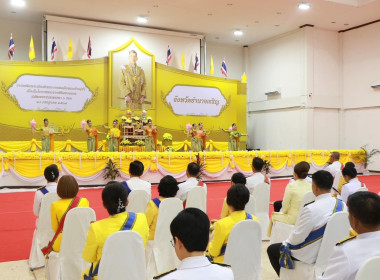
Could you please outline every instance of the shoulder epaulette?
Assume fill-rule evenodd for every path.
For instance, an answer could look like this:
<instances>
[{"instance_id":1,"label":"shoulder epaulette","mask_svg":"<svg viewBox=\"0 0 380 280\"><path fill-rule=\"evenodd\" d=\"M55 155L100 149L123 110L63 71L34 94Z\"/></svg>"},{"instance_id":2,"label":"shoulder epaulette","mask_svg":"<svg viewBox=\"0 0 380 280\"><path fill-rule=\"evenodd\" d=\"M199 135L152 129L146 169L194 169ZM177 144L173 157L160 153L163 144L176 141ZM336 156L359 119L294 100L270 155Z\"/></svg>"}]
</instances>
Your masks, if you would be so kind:
<instances>
[{"instance_id":1,"label":"shoulder epaulette","mask_svg":"<svg viewBox=\"0 0 380 280\"><path fill-rule=\"evenodd\" d=\"M309 205L315 202L316 201L312 201L312 202L307 203L303 206L306 207L308 205Z\"/></svg>"},{"instance_id":2,"label":"shoulder epaulette","mask_svg":"<svg viewBox=\"0 0 380 280\"><path fill-rule=\"evenodd\" d=\"M40 190L46 187L47 186L42 186L38 188L36 189L39 190Z\"/></svg>"},{"instance_id":3,"label":"shoulder epaulette","mask_svg":"<svg viewBox=\"0 0 380 280\"><path fill-rule=\"evenodd\" d=\"M159 279L164 276L169 274L177 270L176 268L171 270L170 270L166 272L160 274L153 277L153 279Z\"/></svg>"},{"instance_id":4,"label":"shoulder epaulette","mask_svg":"<svg viewBox=\"0 0 380 280\"><path fill-rule=\"evenodd\" d=\"M211 261L212 264L221 265L219 266L227 267L231 267L231 265L223 263L219 263Z\"/></svg>"},{"instance_id":5,"label":"shoulder epaulette","mask_svg":"<svg viewBox=\"0 0 380 280\"><path fill-rule=\"evenodd\" d=\"M337 243L336 242L336 246L338 246L348 241L352 240L356 238L356 236L352 236L347 238L346 238L342 240Z\"/></svg>"}]
</instances>

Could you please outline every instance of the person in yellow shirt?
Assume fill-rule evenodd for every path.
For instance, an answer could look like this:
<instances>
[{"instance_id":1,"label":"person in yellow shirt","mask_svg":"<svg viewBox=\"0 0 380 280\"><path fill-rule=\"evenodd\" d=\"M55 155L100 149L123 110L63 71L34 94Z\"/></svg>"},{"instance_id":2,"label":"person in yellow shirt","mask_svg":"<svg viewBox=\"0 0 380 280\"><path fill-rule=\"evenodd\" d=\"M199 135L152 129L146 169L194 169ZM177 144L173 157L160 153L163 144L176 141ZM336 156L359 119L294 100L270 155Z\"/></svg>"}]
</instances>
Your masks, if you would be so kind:
<instances>
[{"instance_id":1,"label":"person in yellow shirt","mask_svg":"<svg viewBox=\"0 0 380 280\"><path fill-rule=\"evenodd\" d=\"M79 189L78 183L74 177L70 175L64 175L59 179L57 187L57 194L61 199L56 201L52 203L51 208L51 222L53 231L55 232L59 229L59 224L62 218L66 213L68 209L73 202L74 198L77 196ZM62 236L62 231L54 241L52 248L54 252L59 252L61 244ZM80 198L79 202L77 203L76 207L89 207L89 201L85 198Z\"/></svg>"},{"instance_id":2,"label":"person in yellow shirt","mask_svg":"<svg viewBox=\"0 0 380 280\"><path fill-rule=\"evenodd\" d=\"M93 152L97 151L98 134L99 132L96 128L92 126L92 122L91 120L87 120L87 122L88 128L85 130L88 135L87 142L87 146L88 152Z\"/></svg>"},{"instance_id":3,"label":"person in yellow shirt","mask_svg":"<svg viewBox=\"0 0 380 280\"><path fill-rule=\"evenodd\" d=\"M241 184L246 185L246 178L243 173L238 172L236 173L234 173L231 178L231 186L235 185L236 184ZM231 213L230 207L228 205L226 200L228 200L225 197L223 204L221 214L221 219L226 217L230 215Z\"/></svg>"},{"instance_id":4,"label":"person in yellow shirt","mask_svg":"<svg viewBox=\"0 0 380 280\"><path fill-rule=\"evenodd\" d=\"M109 217L95 222L91 224L88 232L85 246L82 255L83 259L92 264L93 272L98 265L102 256L102 252L105 241L111 234L124 229L125 222L132 216L135 215L134 224L128 229L140 233L145 247L149 233L146 217L144 213L132 213L126 212L126 206L128 203L127 199L128 194L125 188L121 183L115 182L111 182L103 188L102 197L103 204L110 216ZM90 270L90 266L83 272L82 276L84 280L84 275L89 275ZM97 275L92 275L93 279L97 279Z\"/></svg>"},{"instance_id":5,"label":"person in yellow shirt","mask_svg":"<svg viewBox=\"0 0 380 280\"><path fill-rule=\"evenodd\" d=\"M154 240L156 226L157 222L159 207L160 203L166 198L175 197L178 190L178 184L175 178L169 175L167 175L161 179L158 188L159 197L149 201L145 214L146 216L149 228L149 236L148 240Z\"/></svg>"},{"instance_id":6,"label":"person in yellow shirt","mask_svg":"<svg viewBox=\"0 0 380 280\"><path fill-rule=\"evenodd\" d=\"M306 193L312 191L312 187L311 183L305 180L307 176L310 169L310 164L304 161L302 161L295 165L294 170L293 176L295 181L288 184L285 190L284 196L282 204L281 212L273 212L271 218L270 223L268 229L268 236L271 236L272 227L275 221L281 222L287 224L294 225L297 219L300 209L303 198Z\"/></svg>"},{"instance_id":7,"label":"person in yellow shirt","mask_svg":"<svg viewBox=\"0 0 380 280\"><path fill-rule=\"evenodd\" d=\"M236 184L229 189L227 193L227 203L232 213L228 216L216 222L213 237L208 247L208 257L212 258L214 262L223 263L225 250L228 243L229 234L236 223L248 219L259 220L254 216L249 214L244 211L245 205L248 203L250 194L248 189L242 184Z\"/></svg>"},{"instance_id":8,"label":"person in yellow shirt","mask_svg":"<svg viewBox=\"0 0 380 280\"><path fill-rule=\"evenodd\" d=\"M119 143L119 139L121 132L118 128L118 120L115 119L113 122L113 126L114 127L110 128L104 125L102 126L109 130L107 136L109 148L109 152L118 152Z\"/></svg>"}]
</instances>

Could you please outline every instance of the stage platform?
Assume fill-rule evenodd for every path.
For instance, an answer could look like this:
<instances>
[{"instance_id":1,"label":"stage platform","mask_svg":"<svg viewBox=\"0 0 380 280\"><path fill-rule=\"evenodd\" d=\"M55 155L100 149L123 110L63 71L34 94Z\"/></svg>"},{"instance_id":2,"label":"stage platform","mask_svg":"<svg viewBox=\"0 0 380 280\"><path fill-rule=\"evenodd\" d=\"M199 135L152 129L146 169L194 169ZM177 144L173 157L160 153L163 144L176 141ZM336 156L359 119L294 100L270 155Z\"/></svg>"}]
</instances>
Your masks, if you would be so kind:
<instances>
[{"instance_id":1,"label":"stage platform","mask_svg":"<svg viewBox=\"0 0 380 280\"><path fill-rule=\"evenodd\" d=\"M292 151L238 151L234 152L224 151L209 151L197 153L191 152L118 152L114 153L104 152L89 153L79 152L52 152L48 153L34 152L14 152L0 153L1 159L0 187L12 186L29 187L36 187L46 184L43 173L45 167L54 163L58 165L61 175L69 174L74 176L80 185L104 185L108 180L103 180L104 170L110 159L115 163L121 175L117 180L127 180L129 177L128 173L129 163L134 160L140 160L144 165L145 169L142 179L152 182L157 184L164 175L171 175L179 181L186 180L186 168L189 162L197 161L197 156L204 167L203 176L204 181L229 180L234 172L241 172L248 176L252 176L251 163L253 158L257 156L270 162L270 177L289 176L293 175L293 165L301 161L308 161L311 165L310 173L323 168L329 159L330 150L294 150ZM341 155L340 162L344 163L351 161L355 163L359 172L363 169L365 157L363 150L338 150Z\"/></svg>"}]
</instances>

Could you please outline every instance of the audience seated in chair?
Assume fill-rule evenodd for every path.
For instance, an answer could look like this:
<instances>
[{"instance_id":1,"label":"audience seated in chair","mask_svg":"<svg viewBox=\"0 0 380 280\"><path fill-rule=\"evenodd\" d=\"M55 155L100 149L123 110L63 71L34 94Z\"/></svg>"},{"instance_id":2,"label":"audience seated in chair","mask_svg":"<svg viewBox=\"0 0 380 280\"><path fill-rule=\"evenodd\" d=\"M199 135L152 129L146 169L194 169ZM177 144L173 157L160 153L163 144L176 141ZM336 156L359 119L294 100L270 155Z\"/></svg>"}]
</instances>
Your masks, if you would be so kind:
<instances>
[{"instance_id":1,"label":"audience seated in chair","mask_svg":"<svg viewBox=\"0 0 380 280\"><path fill-rule=\"evenodd\" d=\"M51 247L54 252L59 252L62 238L63 221L63 217L67 214L68 210L77 207L89 207L89 201L85 198L81 198L77 196L79 189L78 183L73 176L69 175L64 175L59 179L57 187L57 193L60 199L52 203L51 208L51 221L53 230L56 234L58 230L59 233L54 240L50 243Z\"/></svg>"},{"instance_id":2,"label":"audience seated in chair","mask_svg":"<svg viewBox=\"0 0 380 280\"><path fill-rule=\"evenodd\" d=\"M336 197L341 194L342 189L343 185L347 183L342 175L339 180L339 182L335 190L333 187L333 196ZM345 167L355 168L355 164L352 162L347 162L345 165Z\"/></svg>"},{"instance_id":3,"label":"audience seated in chair","mask_svg":"<svg viewBox=\"0 0 380 280\"><path fill-rule=\"evenodd\" d=\"M131 162L129 168L129 170L130 180L121 182L125 187L128 193L128 195L131 191L138 190L143 190L147 192L149 196L150 199L151 197L151 183L150 183L139 178L143 175L144 170L144 166L142 162L137 160Z\"/></svg>"},{"instance_id":4,"label":"audience seated in chair","mask_svg":"<svg viewBox=\"0 0 380 280\"><path fill-rule=\"evenodd\" d=\"M273 212L271 218L270 223L268 229L268 236L271 236L271 232L273 223L277 221L287 224L294 225L298 216L301 204L303 197L306 193L311 191L311 183L305 180L307 176L310 169L310 164L304 161L302 161L295 165L294 170L294 177L295 181L293 183L289 183L285 189L284 198L281 204L282 212Z\"/></svg>"},{"instance_id":5,"label":"audience seated in chair","mask_svg":"<svg viewBox=\"0 0 380 280\"><path fill-rule=\"evenodd\" d=\"M221 279L226 280L230 280L234 279L232 270L230 269L228 265L211 263L204 255L208 242L209 236L209 230L210 224L207 215L201 210L194 208L187 208L179 213L173 220L170 225L170 230L173 237L172 241L177 257L182 261L177 268L170 271L154 277L154 279L166 280L173 279L184 279L199 280L203 279L212 280L217 280Z\"/></svg>"},{"instance_id":6,"label":"audience seated in chair","mask_svg":"<svg viewBox=\"0 0 380 280\"><path fill-rule=\"evenodd\" d=\"M97 270L102 254L104 244L108 236L115 232L122 230L131 230L140 234L145 245L147 241L149 233L149 229L147 223L145 213L138 213L126 212L127 199L128 195L127 191L121 183L112 183L105 186L102 193L102 198L103 204L110 216L109 217L91 224L87 236L86 243L83 252L83 259L92 264L91 267L87 268L84 273L84 279L93 279L86 277L95 277L94 279L97 279Z\"/></svg>"},{"instance_id":7,"label":"audience seated in chair","mask_svg":"<svg viewBox=\"0 0 380 280\"><path fill-rule=\"evenodd\" d=\"M155 232L157 221L159 208L160 204L165 198L174 197L179 189L178 184L175 178L169 175L167 175L161 179L158 188L159 197L149 201L145 214L146 216L149 228L149 236L148 240L154 240Z\"/></svg>"},{"instance_id":8,"label":"audience seated in chair","mask_svg":"<svg viewBox=\"0 0 380 280\"><path fill-rule=\"evenodd\" d=\"M339 162L340 157L340 153L336 151L335 151L330 154L329 164L330 163L325 169L327 171L334 177L335 177L336 173L341 170L343 169L343 164Z\"/></svg>"},{"instance_id":9,"label":"audience seated in chair","mask_svg":"<svg viewBox=\"0 0 380 280\"><path fill-rule=\"evenodd\" d=\"M314 202L308 204L302 209L295 225L294 229L288 239L280 243L273 244L268 247L267 252L271 263L275 271L279 276L281 266L287 268L292 269L295 260L309 264L314 264L318 254L326 224L330 216L336 212L342 211L346 211L346 207L343 202L331 196L331 189L333 182L333 176L325 170L321 170L314 173L312 177L312 190L316 198Z\"/></svg>"},{"instance_id":10,"label":"audience seated in chair","mask_svg":"<svg viewBox=\"0 0 380 280\"><path fill-rule=\"evenodd\" d=\"M45 194L53 192L57 192L57 184L59 175L59 171L57 165L54 164L47 166L44 171L44 176L47 181L47 183L45 186L38 188L35 194L34 200L33 211L34 213L38 218L40 209L41 203L42 198Z\"/></svg>"},{"instance_id":11,"label":"audience seated in chair","mask_svg":"<svg viewBox=\"0 0 380 280\"><path fill-rule=\"evenodd\" d=\"M246 178L243 173L238 172L236 173L234 173L231 177L231 186L235 185L236 184L241 184L246 185ZM231 214L230 207L229 209L226 199L226 197L223 202L222 210L221 213L220 217L223 218L224 218L230 215Z\"/></svg>"},{"instance_id":12,"label":"audience seated in chair","mask_svg":"<svg viewBox=\"0 0 380 280\"><path fill-rule=\"evenodd\" d=\"M348 196L349 217L350 225L358 234L358 236L349 238L338 243L333 252L329 260L329 264L320 280L333 280L337 279L344 280L354 280L357 272L363 263L368 259L374 256L380 256L380 197L374 193L368 192L358 192Z\"/></svg>"},{"instance_id":13,"label":"audience seated in chair","mask_svg":"<svg viewBox=\"0 0 380 280\"><path fill-rule=\"evenodd\" d=\"M342 171L342 176L347 183L342 186L341 194L337 197L346 203L349 196L355 192L362 187L366 187L364 183L360 182L357 178L357 172L355 168L349 167L345 167Z\"/></svg>"},{"instance_id":14,"label":"audience seated in chair","mask_svg":"<svg viewBox=\"0 0 380 280\"><path fill-rule=\"evenodd\" d=\"M200 177L201 173L201 169L199 164L193 162L188 164L186 174L188 178L185 182L181 183L178 185L179 189L176 195L176 197L180 199L185 202L187 197L187 193L193 188L198 186L204 188L207 195L207 188L206 184L202 181L198 179Z\"/></svg>"},{"instance_id":15,"label":"audience seated in chair","mask_svg":"<svg viewBox=\"0 0 380 280\"><path fill-rule=\"evenodd\" d=\"M255 157L252 161L252 170L254 174L250 177L247 178L246 182L246 186L251 194L253 194L253 191L256 185L263 183L266 183L270 185L270 179L267 177L262 173L264 165L264 161L259 157Z\"/></svg>"},{"instance_id":16,"label":"audience seated in chair","mask_svg":"<svg viewBox=\"0 0 380 280\"><path fill-rule=\"evenodd\" d=\"M242 184L236 184L229 189L227 193L227 203L230 209L231 213L229 216L222 219L216 222L214 228L213 237L209 244L208 251L208 255L216 262L223 262L225 250L228 242L228 238L231 231L235 224L243 220L249 219L258 220L255 216L248 214L244 211L245 206L249 200L250 195L248 189Z\"/></svg>"}]
</instances>

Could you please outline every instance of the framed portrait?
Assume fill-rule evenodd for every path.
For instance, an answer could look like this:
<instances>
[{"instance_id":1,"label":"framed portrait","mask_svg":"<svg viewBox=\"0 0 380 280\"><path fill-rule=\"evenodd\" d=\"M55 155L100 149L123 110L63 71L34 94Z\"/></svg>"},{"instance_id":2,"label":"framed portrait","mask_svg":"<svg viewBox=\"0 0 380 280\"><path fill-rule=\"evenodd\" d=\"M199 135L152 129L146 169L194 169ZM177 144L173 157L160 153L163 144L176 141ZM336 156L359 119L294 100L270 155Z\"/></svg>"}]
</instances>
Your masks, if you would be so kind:
<instances>
[{"instance_id":1,"label":"framed portrait","mask_svg":"<svg viewBox=\"0 0 380 280\"><path fill-rule=\"evenodd\" d=\"M154 107L154 101L153 92L155 88L154 84L155 70L155 56L143 47L132 37L126 44L116 49L109 52L109 90L111 97L111 107L125 111L126 109L130 109L133 111L140 111L143 109L150 109Z\"/></svg>"}]
</instances>

